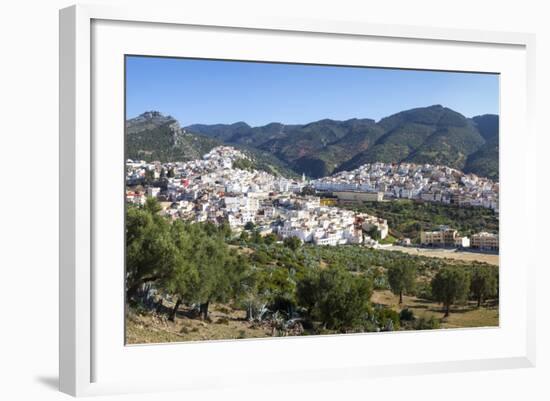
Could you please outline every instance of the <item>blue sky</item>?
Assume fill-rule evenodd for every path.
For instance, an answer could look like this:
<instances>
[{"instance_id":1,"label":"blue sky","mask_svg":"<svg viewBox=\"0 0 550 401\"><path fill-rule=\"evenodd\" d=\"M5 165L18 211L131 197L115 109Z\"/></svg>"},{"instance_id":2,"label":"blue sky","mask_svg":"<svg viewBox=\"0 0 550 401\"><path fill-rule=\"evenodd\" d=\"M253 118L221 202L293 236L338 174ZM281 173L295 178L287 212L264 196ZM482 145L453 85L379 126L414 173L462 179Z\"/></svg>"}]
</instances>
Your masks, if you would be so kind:
<instances>
[{"instance_id":1,"label":"blue sky","mask_svg":"<svg viewBox=\"0 0 550 401\"><path fill-rule=\"evenodd\" d=\"M326 118L341 120L352 118L372 118L376 120L406 109L440 104L453 109L468 117L486 113L499 114L499 90L498 75L486 74L322 66L185 59L128 56L126 62L126 96L127 118L135 117L145 111L156 110L173 116L184 126L196 123L229 123L244 121L253 126L263 125L273 121L289 124L306 123Z\"/></svg>"}]
</instances>

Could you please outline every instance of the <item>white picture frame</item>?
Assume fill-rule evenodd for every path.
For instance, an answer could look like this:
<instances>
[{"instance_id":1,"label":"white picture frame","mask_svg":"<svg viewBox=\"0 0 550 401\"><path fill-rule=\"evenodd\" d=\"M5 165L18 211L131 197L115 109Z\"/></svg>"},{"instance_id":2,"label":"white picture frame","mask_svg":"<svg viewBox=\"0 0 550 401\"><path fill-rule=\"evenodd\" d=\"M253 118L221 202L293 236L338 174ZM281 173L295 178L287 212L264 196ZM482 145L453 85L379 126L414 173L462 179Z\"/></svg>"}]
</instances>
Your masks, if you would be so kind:
<instances>
[{"instance_id":1,"label":"white picture frame","mask_svg":"<svg viewBox=\"0 0 550 401\"><path fill-rule=\"evenodd\" d=\"M521 243L522 255L512 245L514 239L506 233L523 225L534 227L536 211L520 189L534 182L535 160L533 123L534 101L534 34L491 32L407 26L377 25L359 21L324 21L240 15L188 15L184 11L150 8L115 8L104 6L79 5L60 10L60 390L74 396L174 389L195 389L205 385L214 387L235 385L234 375L245 374L259 382L275 376L292 381L309 381L348 378L359 380L375 376L529 367L535 364L534 274L536 259L527 240ZM109 163L119 159L123 128L123 114L119 114L122 76L120 55L131 53L182 56L193 56L229 58L283 61L330 61L338 56L341 63L364 65L365 61L346 54L348 44L352 46L371 46L381 59L371 61L369 65L497 72L503 74L501 105L502 231L501 260L505 269L502 276L501 327L493 329L468 329L413 333L365 334L308 338L231 341L125 347L119 335L124 311L117 307L107 310L106 303L121 306L122 268L114 280L101 269L111 259L120 260L122 228L105 231L106 224L116 225L123 199L117 169L123 166ZM193 369L182 368L180 374L162 378L151 375L146 379L130 368L141 361L170 363L168 356L182 353L195 363ZM204 43L206 49L193 48L179 49L177 39L167 39L182 34ZM474 52L482 59L489 49L494 49L491 60L457 63L452 56ZM436 47L442 59L402 60L408 51L433 52ZM438 351L421 360L414 352L404 355L411 343L417 348L428 344ZM277 356L290 351L303 357L288 370ZM389 345L401 355L385 359L373 350ZM299 60L288 53L300 48L312 42L311 51ZM269 368L254 365L261 353L273 356ZM514 170L504 161L513 149L519 162ZM511 131L522 129L523 145L516 142ZM447 341L455 341L455 350L438 349ZM505 302L513 287L519 302ZM335 51L326 55L319 53L320 43ZM115 340L111 340L103 328L112 325ZM372 344L368 359L361 352L344 352L368 348ZM116 211L111 215L106 204L114 199ZM210 372L200 369L215 362L220 365ZM375 50L397 46L404 51ZM259 34L265 46L250 46L258 41ZM516 189L506 184L513 181L521 183ZM108 90L113 90L112 100L104 98ZM246 40L249 45L239 48L237 42ZM120 249L106 250L107 242ZM216 50L218 39L226 42ZM295 50L284 42L291 39ZM98 157L109 162L100 166ZM521 270L507 269L507 263ZM110 131L110 137L98 133Z\"/></svg>"}]
</instances>

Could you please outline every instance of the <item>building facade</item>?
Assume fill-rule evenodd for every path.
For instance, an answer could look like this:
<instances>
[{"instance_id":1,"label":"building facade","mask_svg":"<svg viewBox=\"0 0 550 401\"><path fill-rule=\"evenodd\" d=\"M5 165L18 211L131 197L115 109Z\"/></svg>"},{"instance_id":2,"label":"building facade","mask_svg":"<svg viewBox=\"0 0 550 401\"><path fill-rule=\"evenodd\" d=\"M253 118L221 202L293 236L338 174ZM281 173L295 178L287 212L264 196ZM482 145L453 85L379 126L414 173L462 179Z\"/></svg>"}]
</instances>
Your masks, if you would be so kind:
<instances>
[{"instance_id":1,"label":"building facade","mask_svg":"<svg viewBox=\"0 0 550 401\"><path fill-rule=\"evenodd\" d=\"M499 238L498 234L496 234L485 232L481 232L476 234L472 235L471 240L471 247L474 248L486 250L499 250Z\"/></svg>"}]
</instances>

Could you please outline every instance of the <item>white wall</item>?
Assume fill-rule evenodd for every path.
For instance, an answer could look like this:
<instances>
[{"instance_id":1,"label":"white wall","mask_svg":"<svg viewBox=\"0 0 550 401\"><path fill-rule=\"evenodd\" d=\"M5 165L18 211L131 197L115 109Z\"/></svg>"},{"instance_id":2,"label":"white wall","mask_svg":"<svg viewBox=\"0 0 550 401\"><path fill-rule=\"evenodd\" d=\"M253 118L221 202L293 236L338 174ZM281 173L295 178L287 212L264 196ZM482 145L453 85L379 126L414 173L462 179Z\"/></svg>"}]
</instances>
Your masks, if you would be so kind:
<instances>
[{"instance_id":1,"label":"white wall","mask_svg":"<svg viewBox=\"0 0 550 401\"><path fill-rule=\"evenodd\" d=\"M52 400L66 398L55 391L57 376L57 319L58 205L58 71L58 8L70 5L72 1L54 0L11 0L2 2L0 30L0 145L3 187L11 189L8 195L0 193L0 296L0 398L12 400L25 399ZM381 23L420 24L435 26L533 32L538 34L537 64L538 80L539 149L548 149L547 109L549 105L550 31L547 27L549 13L543 7L545 2L488 0L434 1L411 0L391 1L293 1L279 0L248 2L238 0L213 2L180 0L171 2L158 0L150 3L157 7L161 4L180 3L190 10L197 7L208 7L214 14L237 8L244 13L255 9L267 14L349 20L358 19ZM380 397L390 399L406 397L410 400L519 399L542 400L548 393L545 381L550 375L548 343L550 337L547 313L550 309L543 285L550 282L548 270L539 265L538 280L538 337L539 363L537 368L525 370L378 379L360 383L327 383L321 386L283 388L281 383L274 383L273 388L260 391L260 399L351 399ZM223 394L211 391L205 399L258 399L258 393L229 391ZM134 400L173 399L176 395L161 394L123 397ZM548 218L543 216L539 225L540 239ZM95 1L97 2L123 4L133 1ZM197 399L198 395L193 394L187 399Z\"/></svg>"}]
</instances>

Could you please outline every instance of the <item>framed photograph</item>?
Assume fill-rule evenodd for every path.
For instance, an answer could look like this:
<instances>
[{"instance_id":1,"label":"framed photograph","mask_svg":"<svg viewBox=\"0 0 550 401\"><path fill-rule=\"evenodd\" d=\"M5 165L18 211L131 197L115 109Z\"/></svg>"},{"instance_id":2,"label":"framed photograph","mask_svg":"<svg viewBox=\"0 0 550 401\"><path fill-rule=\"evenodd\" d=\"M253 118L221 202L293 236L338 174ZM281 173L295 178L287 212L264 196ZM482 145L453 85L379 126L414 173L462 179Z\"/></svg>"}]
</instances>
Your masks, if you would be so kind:
<instances>
[{"instance_id":1,"label":"framed photograph","mask_svg":"<svg viewBox=\"0 0 550 401\"><path fill-rule=\"evenodd\" d=\"M534 366L535 361L533 245L526 233L533 232L536 211L530 202L534 167L533 133L534 37L527 34L376 25L365 23L234 16L219 17L172 12L75 5L60 12L60 385L65 393L84 395L237 385L243 375L258 383L322 380Z\"/></svg>"}]
</instances>

